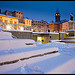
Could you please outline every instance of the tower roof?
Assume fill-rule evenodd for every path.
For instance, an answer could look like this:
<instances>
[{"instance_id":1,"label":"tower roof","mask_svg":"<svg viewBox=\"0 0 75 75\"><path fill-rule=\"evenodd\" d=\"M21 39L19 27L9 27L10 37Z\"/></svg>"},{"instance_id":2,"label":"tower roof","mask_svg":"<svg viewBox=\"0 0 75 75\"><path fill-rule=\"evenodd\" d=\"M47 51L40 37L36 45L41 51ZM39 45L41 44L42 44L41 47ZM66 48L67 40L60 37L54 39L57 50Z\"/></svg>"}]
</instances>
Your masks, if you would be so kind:
<instances>
[{"instance_id":1,"label":"tower roof","mask_svg":"<svg viewBox=\"0 0 75 75\"><path fill-rule=\"evenodd\" d=\"M57 7L56 13L59 13L59 11Z\"/></svg>"}]
</instances>

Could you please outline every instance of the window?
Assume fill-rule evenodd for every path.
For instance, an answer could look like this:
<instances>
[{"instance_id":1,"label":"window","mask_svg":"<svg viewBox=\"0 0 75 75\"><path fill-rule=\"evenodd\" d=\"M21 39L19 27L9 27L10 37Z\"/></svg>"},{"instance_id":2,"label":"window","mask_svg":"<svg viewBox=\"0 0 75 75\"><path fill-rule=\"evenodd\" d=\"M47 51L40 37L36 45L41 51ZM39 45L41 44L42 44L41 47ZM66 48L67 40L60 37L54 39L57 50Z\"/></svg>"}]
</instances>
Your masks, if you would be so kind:
<instances>
[{"instance_id":1,"label":"window","mask_svg":"<svg viewBox=\"0 0 75 75\"><path fill-rule=\"evenodd\" d=\"M1 17L0 17L1 20L3 18Z\"/></svg>"},{"instance_id":2,"label":"window","mask_svg":"<svg viewBox=\"0 0 75 75\"><path fill-rule=\"evenodd\" d=\"M17 24L17 22L14 22L14 24Z\"/></svg>"},{"instance_id":3,"label":"window","mask_svg":"<svg viewBox=\"0 0 75 75\"><path fill-rule=\"evenodd\" d=\"M1 22L2 22L1 18L0 21Z\"/></svg>"},{"instance_id":4,"label":"window","mask_svg":"<svg viewBox=\"0 0 75 75\"><path fill-rule=\"evenodd\" d=\"M7 20L5 20L5 23L7 23Z\"/></svg>"},{"instance_id":5,"label":"window","mask_svg":"<svg viewBox=\"0 0 75 75\"><path fill-rule=\"evenodd\" d=\"M10 25L11 24L14 22L10 21Z\"/></svg>"},{"instance_id":6,"label":"window","mask_svg":"<svg viewBox=\"0 0 75 75\"><path fill-rule=\"evenodd\" d=\"M51 39L51 36L50 37Z\"/></svg>"},{"instance_id":7,"label":"window","mask_svg":"<svg viewBox=\"0 0 75 75\"><path fill-rule=\"evenodd\" d=\"M19 17L20 19L20 16Z\"/></svg>"}]
</instances>

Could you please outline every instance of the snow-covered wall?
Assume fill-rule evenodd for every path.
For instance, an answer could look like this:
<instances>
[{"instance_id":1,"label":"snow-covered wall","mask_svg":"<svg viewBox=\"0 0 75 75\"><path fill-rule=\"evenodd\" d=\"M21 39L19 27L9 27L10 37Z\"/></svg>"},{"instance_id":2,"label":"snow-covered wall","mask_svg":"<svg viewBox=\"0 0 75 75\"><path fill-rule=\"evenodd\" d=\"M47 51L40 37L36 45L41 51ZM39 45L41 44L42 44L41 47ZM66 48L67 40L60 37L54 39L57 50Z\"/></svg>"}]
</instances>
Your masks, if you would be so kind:
<instances>
[{"instance_id":1,"label":"snow-covered wall","mask_svg":"<svg viewBox=\"0 0 75 75\"><path fill-rule=\"evenodd\" d=\"M0 32L0 39L12 39L12 34L8 32Z\"/></svg>"},{"instance_id":2,"label":"snow-covered wall","mask_svg":"<svg viewBox=\"0 0 75 75\"><path fill-rule=\"evenodd\" d=\"M1 30L0 35L0 50L10 50L16 48L22 48L32 46L34 45L35 47L35 41L31 39L14 39L12 38L12 34L9 32L2 32Z\"/></svg>"},{"instance_id":3,"label":"snow-covered wall","mask_svg":"<svg viewBox=\"0 0 75 75\"><path fill-rule=\"evenodd\" d=\"M22 48L33 46L35 46L35 41L30 39L3 39L5 40L0 40L0 51L3 50L9 50L13 49ZM30 45L29 46L29 44L30 44Z\"/></svg>"}]
</instances>

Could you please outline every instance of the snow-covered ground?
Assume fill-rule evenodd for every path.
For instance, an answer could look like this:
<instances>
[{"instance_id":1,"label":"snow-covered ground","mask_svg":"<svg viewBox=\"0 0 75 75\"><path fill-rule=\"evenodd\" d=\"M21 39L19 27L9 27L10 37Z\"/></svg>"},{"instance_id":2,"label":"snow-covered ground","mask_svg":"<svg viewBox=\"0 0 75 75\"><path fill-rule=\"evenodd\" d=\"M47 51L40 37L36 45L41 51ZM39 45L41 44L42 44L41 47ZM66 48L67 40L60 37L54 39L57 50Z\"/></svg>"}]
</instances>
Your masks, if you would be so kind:
<instances>
[{"instance_id":1,"label":"snow-covered ground","mask_svg":"<svg viewBox=\"0 0 75 75\"><path fill-rule=\"evenodd\" d=\"M75 74L75 43L66 43L53 41L51 42L46 44L42 44L39 42L34 43L37 45L33 47L23 48L17 49L13 49L13 51L9 50L4 50L0 51L0 56L4 56L5 57L7 55L11 55L15 54L17 55L19 53L34 51L36 52L40 50L43 50L44 52L44 48L46 51L46 49L50 50L48 49L54 48L58 49L58 52L56 53L46 55L38 57L31 58L26 60L19 60L18 62L11 64L4 65L0 66L0 74L55 74L53 73L58 74Z\"/></svg>"}]
</instances>

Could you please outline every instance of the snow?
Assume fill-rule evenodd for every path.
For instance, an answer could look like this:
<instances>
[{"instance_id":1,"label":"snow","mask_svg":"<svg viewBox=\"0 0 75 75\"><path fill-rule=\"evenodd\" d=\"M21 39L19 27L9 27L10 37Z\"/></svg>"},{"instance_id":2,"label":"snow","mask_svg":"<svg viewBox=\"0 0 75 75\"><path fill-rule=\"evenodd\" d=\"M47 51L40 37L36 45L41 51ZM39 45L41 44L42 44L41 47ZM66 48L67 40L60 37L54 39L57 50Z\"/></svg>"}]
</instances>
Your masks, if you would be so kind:
<instances>
[{"instance_id":1,"label":"snow","mask_svg":"<svg viewBox=\"0 0 75 75\"><path fill-rule=\"evenodd\" d=\"M0 32L0 51L3 50L8 50L20 48L23 48L31 46L36 46L35 43L35 41L31 39L16 39L12 38L12 34L8 32ZM34 44L32 45L26 45L28 44Z\"/></svg>"},{"instance_id":2,"label":"snow","mask_svg":"<svg viewBox=\"0 0 75 75\"><path fill-rule=\"evenodd\" d=\"M49 48L52 48L57 47L59 49L59 53L51 54L39 57L37 57L21 61L18 61L17 63L6 65L0 66L0 73L3 74L34 74L32 73L37 74L49 74L54 73L52 74L56 73L59 74L57 73L65 74L63 73L69 74L67 73L71 74L69 73L75 73L75 65L74 67L75 63L74 64L75 60L75 49L74 51L75 47L75 44L74 43L70 43L56 42L57 41L46 44L42 44L39 42L36 43L36 47L37 46L42 48L43 47L46 49L49 45ZM40 71L38 71L39 68Z\"/></svg>"},{"instance_id":3,"label":"snow","mask_svg":"<svg viewBox=\"0 0 75 75\"><path fill-rule=\"evenodd\" d=\"M47 73L48 74L57 74L55 73L59 74L61 73L64 74L68 74L74 71L75 71L75 66L74 68L75 63L73 62L75 62L75 58L73 58L73 59L67 62L59 67L58 67L55 69Z\"/></svg>"},{"instance_id":4,"label":"snow","mask_svg":"<svg viewBox=\"0 0 75 75\"><path fill-rule=\"evenodd\" d=\"M37 46L35 45L35 41L30 39L3 39L5 40L0 40L0 51L3 50L8 50L9 48L9 50L13 49L22 48L33 46ZM27 44L34 44L32 45L25 45Z\"/></svg>"},{"instance_id":5,"label":"snow","mask_svg":"<svg viewBox=\"0 0 75 75\"><path fill-rule=\"evenodd\" d=\"M19 18L7 15L1 14L0 15L10 17L18 19Z\"/></svg>"},{"instance_id":6,"label":"snow","mask_svg":"<svg viewBox=\"0 0 75 75\"><path fill-rule=\"evenodd\" d=\"M70 37L65 37L68 38L75 38L75 36L68 36Z\"/></svg>"},{"instance_id":7,"label":"snow","mask_svg":"<svg viewBox=\"0 0 75 75\"><path fill-rule=\"evenodd\" d=\"M46 53L56 51L58 51L58 48L48 48L46 49L45 49L41 50L43 49L33 51L25 52L23 52L15 54L10 55L9 53L9 55L1 56L0 57L0 63L4 62L9 61L17 60L22 58L26 58L37 55ZM14 59L14 57L15 57L15 58ZM8 60L8 58L9 58L9 59Z\"/></svg>"},{"instance_id":8,"label":"snow","mask_svg":"<svg viewBox=\"0 0 75 75\"><path fill-rule=\"evenodd\" d=\"M12 34L8 32L0 32L0 39L12 39L12 36L11 38Z\"/></svg>"},{"instance_id":9,"label":"snow","mask_svg":"<svg viewBox=\"0 0 75 75\"><path fill-rule=\"evenodd\" d=\"M41 34L58 34L60 33L52 32L34 32L32 33Z\"/></svg>"},{"instance_id":10,"label":"snow","mask_svg":"<svg viewBox=\"0 0 75 75\"><path fill-rule=\"evenodd\" d=\"M69 29L71 30L66 30L69 31L75 31L74 29Z\"/></svg>"},{"instance_id":11,"label":"snow","mask_svg":"<svg viewBox=\"0 0 75 75\"><path fill-rule=\"evenodd\" d=\"M7 74L7 73L11 73L12 72L13 73L15 74L18 71L14 72L15 71L15 69L19 69L20 68L21 69L21 66L25 66L26 64L33 64L34 63L45 60L45 59L52 58L57 56L60 55L60 53L56 53L56 54L49 54L49 55L41 56L41 57L35 57L35 58L32 58L27 60L21 61L21 60L16 63L13 64L9 64L9 65L3 65L3 66L0 66L0 73L6 73ZM20 74L20 71L18 72ZM14 70L14 71L11 70ZM11 72L10 71L11 71ZM7 72L7 73L6 72Z\"/></svg>"},{"instance_id":12,"label":"snow","mask_svg":"<svg viewBox=\"0 0 75 75\"><path fill-rule=\"evenodd\" d=\"M67 22L75 22L75 21L70 20Z\"/></svg>"},{"instance_id":13,"label":"snow","mask_svg":"<svg viewBox=\"0 0 75 75\"><path fill-rule=\"evenodd\" d=\"M9 37L9 39L3 38L5 39L0 39L0 63L8 61L10 61L18 59L19 61L15 63L0 65L0 74L55 74L53 73L58 74L58 73L61 74L74 74L75 72L75 43L68 43L60 42L61 40L50 40L52 41L46 44L42 44L41 42L36 42L30 39L13 39ZM19 60L22 58L26 58L37 55L41 54L39 55L49 52L54 52L52 51L57 51L59 52L55 53L44 55L43 56L35 57L23 60ZM32 47L31 45L25 46L25 43L34 43L34 44ZM60 41L58 42L56 41Z\"/></svg>"}]
</instances>

